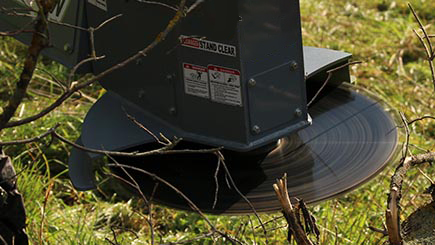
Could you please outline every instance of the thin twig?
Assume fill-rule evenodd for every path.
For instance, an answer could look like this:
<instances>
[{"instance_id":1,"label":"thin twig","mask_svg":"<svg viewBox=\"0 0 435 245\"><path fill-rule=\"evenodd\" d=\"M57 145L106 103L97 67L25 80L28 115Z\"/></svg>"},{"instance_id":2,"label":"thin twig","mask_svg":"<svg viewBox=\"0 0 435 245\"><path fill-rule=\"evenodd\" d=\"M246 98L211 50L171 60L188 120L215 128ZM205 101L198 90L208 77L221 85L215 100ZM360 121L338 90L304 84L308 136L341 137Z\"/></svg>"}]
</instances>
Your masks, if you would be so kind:
<instances>
[{"instance_id":1,"label":"thin twig","mask_svg":"<svg viewBox=\"0 0 435 245\"><path fill-rule=\"evenodd\" d=\"M48 47L49 44L47 35L48 25L45 16L53 9L55 5L55 1L44 1L41 5L38 16L35 23L34 28L35 31L32 37L31 43L28 49L22 72L19 81L17 82L15 90L13 94L9 99L7 105L3 109L3 111L0 115L0 131L4 128L13 116L26 95L26 92L31 80L36 67L37 61L40 54L44 48Z\"/></svg>"},{"instance_id":2,"label":"thin twig","mask_svg":"<svg viewBox=\"0 0 435 245\"><path fill-rule=\"evenodd\" d=\"M110 151L93 149L82 146L71 141L61 136L54 130L51 135L65 143L70 145L80 150L92 153L100 154L105 155L127 157L141 157L155 155L183 154L199 153L204 154L209 154L217 152L222 148L217 148L198 150L185 149L181 150L172 150L172 148L176 146L182 139L176 139L172 144L153 150L145 152L132 152L130 153L126 152Z\"/></svg>"},{"instance_id":3,"label":"thin twig","mask_svg":"<svg viewBox=\"0 0 435 245\"><path fill-rule=\"evenodd\" d=\"M215 195L213 204L212 209L215 209L218 199L219 186L218 175L220 168L221 163L221 159L219 158L218 157L217 165L214 176L215 184L216 186L215 191Z\"/></svg>"},{"instance_id":4,"label":"thin twig","mask_svg":"<svg viewBox=\"0 0 435 245\"><path fill-rule=\"evenodd\" d=\"M175 7L161 2L154 1L140 0L135 0L138 2L148 4L157 5L170 9L174 11L178 11L179 10Z\"/></svg>"},{"instance_id":5,"label":"thin twig","mask_svg":"<svg viewBox=\"0 0 435 245\"><path fill-rule=\"evenodd\" d=\"M207 217L190 199L181 191L170 183L164 179L160 177L155 174L139 168L127 165L121 164L109 164L106 166L113 167L118 167L116 168L122 167L126 169L130 169L144 174L149 176L154 179L165 185L174 191L187 202L189 206L203 218L209 226L213 232L217 233L228 239L228 240L234 244L242 244L241 242L231 237L227 234L226 233L219 230L215 227Z\"/></svg>"},{"instance_id":6,"label":"thin twig","mask_svg":"<svg viewBox=\"0 0 435 245\"><path fill-rule=\"evenodd\" d=\"M386 229L381 229L371 226L368 227L371 231L376 232L382 234L384 236L388 236L388 231L387 233Z\"/></svg>"},{"instance_id":7,"label":"thin twig","mask_svg":"<svg viewBox=\"0 0 435 245\"><path fill-rule=\"evenodd\" d=\"M144 194L141 189L139 184L137 182L129 172L125 170L125 168L118 164L120 163L110 155L106 155L108 158L112 160L115 164L119 165L119 167L128 177L133 185L132 186L140 195L144 201L148 208L149 211L150 209L150 205L151 205L149 201ZM152 221L152 212L151 212L147 215L149 215L149 219L146 219L149 226L150 226L151 240L151 244L154 245L154 227Z\"/></svg>"},{"instance_id":8,"label":"thin twig","mask_svg":"<svg viewBox=\"0 0 435 245\"><path fill-rule=\"evenodd\" d=\"M39 141L44 138L52 134L59 126L59 124L55 125L55 126L44 133L38 136L32 138L21 140L17 140L5 142L0 142L0 146L6 146L15 145L26 144Z\"/></svg>"},{"instance_id":9,"label":"thin twig","mask_svg":"<svg viewBox=\"0 0 435 245\"><path fill-rule=\"evenodd\" d=\"M332 69L327 71L327 73L328 75L326 80L325 81L307 105L307 107L310 107L311 105L317 98L329 82L332 77L333 73L339 70L349 66L357 64L361 64L363 62L357 61L353 62L349 62L347 63Z\"/></svg>"},{"instance_id":10,"label":"thin twig","mask_svg":"<svg viewBox=\"0 0 435 245\"><path fill-rule=\"evenodd\" d=\"M423 37L422 37L418 34L416 30L413 30L422 44L425 50L427 58L431 72L432 77L432 81L435 91L435 67L433 62L435 58L435 50L433 47L431 39L427 31L419 17L414 9L410 3L408 3L408 5L412 13L420 28L420 29L423 33Z\"/></svg>"},{"instance_id":11,"label":"thin twig","mask_svg":"<svg viewBox=\"0 0 435 245\"><path fill-rule=\"evenodd\" d=\"M190 6L186 12L188 13L186 14L188 14L197 8L200 4L204 2L204 0L197 0L195 3Z\"/></svg>"},{"instance_id":12,"label":"thin twig","mask_svg":"<svg viewBox=\"0 0 435 245\"><path fill-rule=\"evenodd\" d=\"M183 9L185 5L187 0L181 0L180 4L180 8L175 15L169 22L165 29L161 33L157 35L153 42L143 49L139 51L134 55L115 65L109 68L97 75L88 80L78 82L73 84L69 90L65 93L60 96L57 100L47 107L38 113L34 115L20 120L9 122L4 125L4 128L16 127L36 120L44 116L52 111L62 104L65 101L78 91L86 87L95 82L100 80L107 75L117 70L126 66L139 58L144 56L153 49L164 40L179 22L185 15Z\"/></svg>"},{"instance_id":13,"label":"thin twig","mask_svg":"<svg viewBox=\"0 0 435 245\"><path fill-rule=\"evenodd\" d=\"M164 142L159 139L156 135L141 123L134 117L127 113L124 108L124 110L126 115L128 119L134 123L137 126L143 130L152 137L153 137L156 142L162 145L168 145L172 142Z\"/></svg>"},{"instance_id":14,"label":"thin twig","mask_svg":"<svg viewBox=\"0 0 435 245\"><path fill-rule=\"evenodd\" d=\"M43 242L43 233L44 225L46 214L46 209L49 197L50 197L51 191L54 184L54 183L53 179L48 186L48 187L45 193L45 196L42 209L42 215L40 223L40 227L38 237L39 235L39 244L42 244Z\"/></svg>"},{"instance_id":15,"label":"thin twig","mask_svg":"<svg viewBox=\"0 0 435 245\"><path fill-rule=\"evenodd\" d=\"M431 119L435 120L435 116L432 116L428 115L426 116L425 116L418 118L412 120L408 122L408 125L410 125L416 122L427 119Z\"/></svg>"},{"instance_id":16,"label":"thin twig","mask_svg":"<svg viewBox=\"0 0 435 245\"><path fill-rule=\"evenodd\" d=\"M266 241L265 239L266 245L268 242L267 230L262 221L260 217L252 203L249 200L238 188L234 180L231 175L231 174L226 165L224 157L220 151L215 152L216 156L221 159L221 163L226 173L226 175L232 186L235 190L245 201L250 207L257 219L261 225L265 236Z\"/></svg>"}]
</instances>

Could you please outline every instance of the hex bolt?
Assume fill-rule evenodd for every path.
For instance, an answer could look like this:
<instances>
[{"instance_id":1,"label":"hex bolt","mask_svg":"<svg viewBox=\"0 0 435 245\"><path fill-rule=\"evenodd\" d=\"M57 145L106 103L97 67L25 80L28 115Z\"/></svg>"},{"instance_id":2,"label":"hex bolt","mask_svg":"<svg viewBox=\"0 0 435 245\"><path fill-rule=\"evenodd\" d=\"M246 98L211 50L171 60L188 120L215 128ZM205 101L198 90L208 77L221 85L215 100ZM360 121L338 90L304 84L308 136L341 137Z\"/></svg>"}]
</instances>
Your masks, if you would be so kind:
<instances>
[{"instance_id":1,"label":"hex bolt","mask_svg":"<svg viewBox=\"0 0 435 245\"><path fill-rule=\"evenodd\" d=\"M297 70L298 68L298 63L295 61L291 61L290 64L290 70L293 71Z\"/></svg>"},{"instance_id":2,"label":"hex bolt","mask_svg":"<svg viewBox=\"0 0 435 245\"><path fill-rule=\"evenodd\" d=\"M70 53L72 52L72 48L70 44L69 43L65 43L63 48L65 52Z\"/></svg>"},{"instance_id":3,"label":"hex bolt","mask_svg":"<svg viewBox=\"0 0 435 245\"><path fill-rule=\"evenodd\" d=\"M301 117L303 113L301 109L299 108L298 107L295 111L295 116L297 117Z\"/></svg>"},{"instance_id":4,"label":"hex bolt","mask_svg":"<svg viewBox=\"0 0 435 245\"><path fill-rule=\"evenodd\" d=\"M143 98L145 95L145 91L142 89L141 89L138 94L139 99L140 98Z\"/></svg>"},{"instance_id":5,"label":"hex bolt","mask_svg":"<svg viewBox=\"0 0 435 245\"><path fill-rule=\"evenodd\" d=\"M256 86L256 80L252 78L251 79L250 78L248 82L249 86L254 87Z\"/></svg>"},{"instance_id":6,"label":"hex bolt","mask_svg":"<svg viewBox=\"0 0 435 245\"><path fill-rule=\"evenodd\" d=\"M176 115L177 112L175 107L171 107L169 110L169 114L172 115Z\"/></svg>"},{"instance_id":7,"label":"hex bolt","mask_svg":"<svg viewBox=\"0 0 435 245\"><path fill-rule=\"evenodd\" d=\"M173 79L173 75L171 74L167 74L166 76L166 80L172 80Z\"/></svg>"},{"instance_id":8,"label":"hex bolt","mask_svg":"<svg viewBox=\"0 0 435 245\"><path fill-rule=\"evenodd\" d=\"M254 125L252 129L253 133L258 134L261 132L261 128L257 125Z\"/></svg>"}]
</instances>

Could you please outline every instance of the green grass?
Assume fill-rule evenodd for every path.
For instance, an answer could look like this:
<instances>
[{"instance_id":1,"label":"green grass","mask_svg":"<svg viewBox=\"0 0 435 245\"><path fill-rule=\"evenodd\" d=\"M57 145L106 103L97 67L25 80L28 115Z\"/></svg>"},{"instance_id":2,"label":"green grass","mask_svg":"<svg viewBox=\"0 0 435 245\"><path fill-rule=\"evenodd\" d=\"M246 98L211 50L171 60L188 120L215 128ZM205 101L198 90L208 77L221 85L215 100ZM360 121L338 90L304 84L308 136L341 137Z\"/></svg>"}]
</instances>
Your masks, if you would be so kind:
<instances>
[{"instance_id":1,"label":"green grass","mask_svg":"<svg viewBox=\"0 0 435 245\"><path fill-rule=\"evenodd\" d=\"M362 65L351 67L356 84L377 94L393 107L404 112L409 119L433 113L435 104L433 87L429 79L430 73L424 58L423 50L412 31L417 25L404 1L373 0L346 1L330 0L309 1L301 0L304 44L352 52L355 60L364 61ZM121 201L115 196L106 197L100 192L77 192L66 177L66 161L70 147L58 142L6 148L7 153L13 156L15 165L19 174L19 189L23 193L28 216L28 232L32 242L48 244L104 244L106 238L114 240L110 227L114 227L120 244L150 244L150 232L144 217L148 216L140 200ZM321 233L321 244L380 244L386 239L368 230L368 226L382 227L389 181L396 163L392 163L377 177L357 190L338 198L309 207L317 218ZM62 125L60 132L71 140L78 137L82 120L93 100L76 97L43 119L16 129L8 129L1 133L1 140L29 137L43 132L60 121ZM206 223L197 215L156 206L153 210L156 242L170 242L193 238L209 231ZM10 38L0 38L0 99L2 103L12 91L22 63L26 48ZM24 104L19 109L19 117L30 115L55 99L61 92L57 85L49 82L50 76L39 70ZM264 243L265 239L261 229L252 230L250 221L255 228L259 222L253 217L210 216L211 221L219 228L249 243L255 239L259 243ZM404 186L405 193L402 204L404 217L426 202L430 201L430 197L421 193L430 183L416 170L412 170ZM411 144L425 149L434 150L435 122L423 121L412 126ZM435 2L428 0L413 0L412 3L431 33L435 32ZM67 69L44 58L39 65L57 76L65 77ZM287 234L284 228L268 232L268 239L273 244L285 243ZM91 97L98 97L99 86L83 91ZM285 225L284 219L266 225L270 229ZM260 215L264 221L277 217L279 213ZM431 168L425 166L421 168L431 177L435 174ZM210 239L201 241L196 244L213 243ZM422 152L415 146L410 149L415 153Z\"/></svg>"}]
</instances>

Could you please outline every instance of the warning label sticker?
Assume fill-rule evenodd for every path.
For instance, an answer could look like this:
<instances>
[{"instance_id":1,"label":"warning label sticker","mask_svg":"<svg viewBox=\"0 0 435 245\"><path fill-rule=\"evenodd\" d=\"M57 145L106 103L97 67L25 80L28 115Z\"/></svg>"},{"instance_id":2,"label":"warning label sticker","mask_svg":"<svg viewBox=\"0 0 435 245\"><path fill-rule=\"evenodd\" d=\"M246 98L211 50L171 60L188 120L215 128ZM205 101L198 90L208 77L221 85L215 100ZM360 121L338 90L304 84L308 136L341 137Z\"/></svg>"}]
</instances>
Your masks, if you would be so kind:
<instances>
[{"instance_id":1,"label":"warning label sticker","mask_svg":"<svg viewBox=\"0 0 435 245\"><path fill-rule=\"evenodd\" d=\"M217 102L222 103L239 106L242 106L241 86L240 77L240 72L237 70L221 67L213 65L209 65L208 70L210 82L210 88L211 100Z\"/></svg>"},{"instance_id":2,"label":"warning label sticker","mask_svg":"<svg viewBox=\"0 0 435 245\"><path fill-rule=\"evenodd\" d=\"M187 47L201 50L219 54L229 56L236 57L237 54L236 47L231 45L216 42L190 37L185 36L181 36L181 45Z\"/></svg>"},{"instance_id":3,"label":"warning label sticker","mask_svg":"<svg viewBox=\"0 0 435 245\"><path fill-rule=\"evenodd\" d=\"M188 94L205 98L210 98L209 92L209 88L208 73L207 68L195 65L184 63L183 65L184 77L185 93Z\"/></svg>"}]
</instances>

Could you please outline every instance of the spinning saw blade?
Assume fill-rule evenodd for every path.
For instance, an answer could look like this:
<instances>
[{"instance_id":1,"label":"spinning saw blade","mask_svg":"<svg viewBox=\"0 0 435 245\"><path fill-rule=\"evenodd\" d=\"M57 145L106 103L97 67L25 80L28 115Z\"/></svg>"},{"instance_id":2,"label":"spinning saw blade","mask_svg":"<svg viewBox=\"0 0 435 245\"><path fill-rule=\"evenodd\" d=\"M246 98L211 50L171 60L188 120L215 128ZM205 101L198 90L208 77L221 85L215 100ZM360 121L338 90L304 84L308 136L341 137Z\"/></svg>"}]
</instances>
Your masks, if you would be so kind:
<instances>
[{"instance_id":1,"label":"spinning saw blade","mask_svg":"<svg viewBox=\"0 0 435 245\"><path fill-rule=\"evenodd\" d=\"M280 139L270 152L242 153L224 151L225 161L238 189L252 204L258 212L276 211L281 208L276 198L273 188L276 179L282 177L285 172L288 176L288 187L290 196L300 198L309 203L318 202L344 193L364 183L379 172L394 155L397 141L397 133L395 125L389 114L383 110L378 100L364 96L348 88L341 87L330 90L308 110L313 119L313 125L287 137ZM118 158L119 163L126 163L153 173L166 180L183 192L203 211L216 214L242 214L251 213L252 209L231 184L221 165L216 176L217 160L214 155L200 154L182 154L178 155L156 156L139 159ZM190 210L188 203L167 186L160 184L154 194L153 200L164 205L180 209ZM139 184L146 195L150 196L155 186L155 180L146 176L138 171L128 170ZM203 145L188 143L181 143L178 149L201 149ZM148 150L155 146L149 145L130 150ZM114 169L118 174L122 175L122 171ZM212 207L216 199L216 206Z\"/></svg>"}]
</instances>

